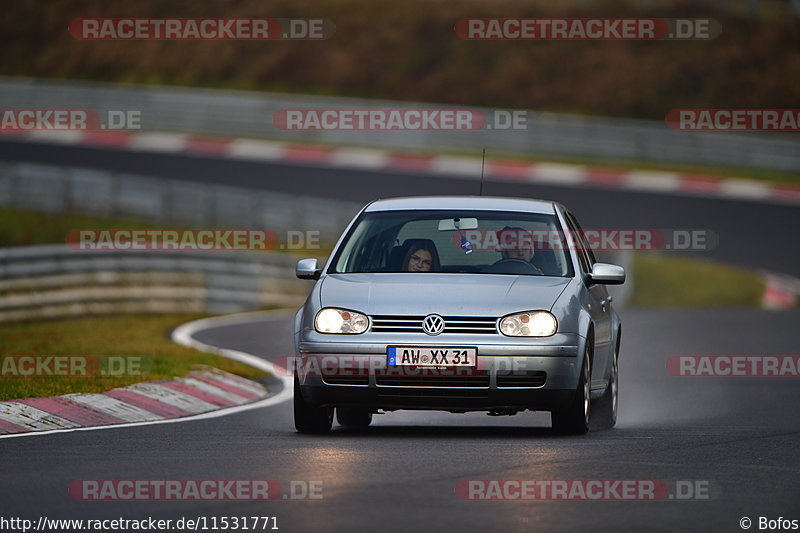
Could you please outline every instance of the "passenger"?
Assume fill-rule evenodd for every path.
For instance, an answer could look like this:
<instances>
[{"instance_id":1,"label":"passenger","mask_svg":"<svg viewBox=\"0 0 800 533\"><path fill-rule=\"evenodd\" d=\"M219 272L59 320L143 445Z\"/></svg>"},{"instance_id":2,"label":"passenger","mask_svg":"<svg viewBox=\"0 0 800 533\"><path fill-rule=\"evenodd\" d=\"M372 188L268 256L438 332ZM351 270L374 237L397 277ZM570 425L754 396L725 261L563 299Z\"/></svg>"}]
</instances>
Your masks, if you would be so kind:
<instances>
[{"instance_id":1,"label":"passenger","mask_svg":"<svg viewBox=\"0 0 800 533\"><path fill-rule=\"evenodd\" d=\"M438 272L440 268L437 251L432 243L424 242L412 245L407 253L403 263L403 271L408 272L429 272L431 271Z\"/></svg>"}]
</instances>

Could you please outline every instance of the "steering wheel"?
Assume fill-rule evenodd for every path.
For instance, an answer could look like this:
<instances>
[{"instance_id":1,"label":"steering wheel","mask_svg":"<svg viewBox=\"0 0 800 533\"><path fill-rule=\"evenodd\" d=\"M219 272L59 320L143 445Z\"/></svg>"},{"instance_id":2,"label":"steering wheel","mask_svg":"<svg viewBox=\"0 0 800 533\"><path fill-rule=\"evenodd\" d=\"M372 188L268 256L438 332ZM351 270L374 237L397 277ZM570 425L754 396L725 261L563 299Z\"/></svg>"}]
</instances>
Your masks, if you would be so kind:
<instances>
[{"instance_id":1,"label":"steering wheel","mask_svg":"<svg viewBox=\"0 0 800 533\"><path fill-rule=\"evenodd\" d=\"M517 258L504 258L483 270L484 273L526 274L542 275L541 271L536 267L527 261Z\"/></svg>"}]
</instances>

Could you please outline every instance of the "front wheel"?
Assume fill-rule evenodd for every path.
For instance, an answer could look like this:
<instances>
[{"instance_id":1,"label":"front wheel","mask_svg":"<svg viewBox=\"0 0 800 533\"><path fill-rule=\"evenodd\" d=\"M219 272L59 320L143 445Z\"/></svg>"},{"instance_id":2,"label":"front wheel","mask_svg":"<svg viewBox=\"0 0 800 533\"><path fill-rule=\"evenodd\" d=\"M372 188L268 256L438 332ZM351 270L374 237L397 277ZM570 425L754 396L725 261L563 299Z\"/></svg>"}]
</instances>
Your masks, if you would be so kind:
<instances>
[{"instance_id":1,"label":"front wheel","mask_svg":"<svg viewBox=\"0 0 800 533\"><path fill-rule=\"evenodd\" d=\"M592 339L587 339L587 345L584 355L582 369L579 380L572 403L566 408L554 411L551 414L553 428L559 433L575 435L586 434L589 428L591 405L590 397L591 375L590 344Z\"/></svg>"},{"instance_id":2,"label":"front wheel","mask_svg":"<svg viewBox=\"0 0 800 533\"><path fill-rule=\"evenodd\" d=\"M602 397L598 402L594 419L598 424L601 429L610 429L614 427L617 421L618 399L618 355L615 350L613 355L611 371L607 387Z\"/></svg>"},{"instance_id":3,"label":"front wheel","mask_svg":"<svg viewBox=\"0 0 800 533\"><path fill-rule=\"evenodd\" d=\"M325 433L331 430L333 419L334 407L317 407L309 404L303 397L300 390L299 380L295 376L294 383L294 422L297 431L301 433L309 433L316 434Z\"/></svg>"}]
</instances>

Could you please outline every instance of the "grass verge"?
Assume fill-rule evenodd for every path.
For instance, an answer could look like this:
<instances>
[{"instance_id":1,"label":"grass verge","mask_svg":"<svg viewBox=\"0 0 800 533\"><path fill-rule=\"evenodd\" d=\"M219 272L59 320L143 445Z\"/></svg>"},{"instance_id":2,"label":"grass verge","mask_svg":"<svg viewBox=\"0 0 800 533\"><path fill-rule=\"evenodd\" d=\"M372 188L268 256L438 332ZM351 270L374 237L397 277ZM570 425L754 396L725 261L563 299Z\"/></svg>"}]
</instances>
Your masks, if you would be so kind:
<instances>
[{"instance_id":1,"label":"grass verge","mask_svg":"<svg viewBox=\"0 0 800 533\"><path fill-rule=\"evenodd\" d=\"M112 230L116 229L135 230L193 229L208 229L208 226L194 226L190 224L165 224L145 221L131 217L89 215L73 213L44 213L26 209L0 208L0 247L26 246L48 244L65 244L69 232L75 230ZM286 235L278 232L281 243L271 251L306 257L329 254L331 247L329 243L322 243L321 248L300 248L284 249L280 247L285 243ZM269 230L271 228L249 228Z\"/></svg>"},{"instance_id":2,"label":"grass verge","mask_svg":"<svg viewBox=\"0 0 800 533\"><path fill-rule=\"evenodd\" d=\"M18 398L54 396L71 393L103 392L116 387L121 387L148 380L167 379L188 373L194 365L207 365L252 379L259 379L265 376L264 372L238 362L178 345L169 340L168 333L177 326L206 315L177 314L173 315L133 315L114 317L92 317L44 321L0 324L0 360L9 355L45 355L128 356L141 356L144 375L106 376L65 376L25 377L0 375L0 401Z\"/></svg>"},{"instance_id":3,"label":"grass verge","mask_svg":"<svg viewBox=\"0 0 800 533\"><path fill-rule=\"evenodd\" d=\"M133 230L154 229L155 225L145 223L140 220L122 217L107 217L76 214L55 214L38 212L30 210L9 208L0 208L0 246L5 247L65 243L69 231L77 229L91 230L104 229L129 229Z\"/></svg>"},{"instance_id":4,"label":"grass verge","mask_svg":"<svg viewBox=\"0 0 800 533\"><path fill-rule=\"evenodd\" d=\"M716 307L759 306L764 287L763 279L756 273L748 269L700 259L670 255L640 252L634 255L633 293L630 301L630 305L657 307Z\"/></svg>"}]
</instances>

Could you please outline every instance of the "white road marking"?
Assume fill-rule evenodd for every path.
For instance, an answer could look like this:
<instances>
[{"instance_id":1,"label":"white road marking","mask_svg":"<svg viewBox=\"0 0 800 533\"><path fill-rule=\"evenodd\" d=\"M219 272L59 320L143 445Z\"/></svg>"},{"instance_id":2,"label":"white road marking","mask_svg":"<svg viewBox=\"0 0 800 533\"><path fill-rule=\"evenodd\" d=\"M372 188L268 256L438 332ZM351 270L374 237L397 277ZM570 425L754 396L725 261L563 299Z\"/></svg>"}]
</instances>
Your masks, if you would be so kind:
<instances>
[{"instance_id":1,"label":"white road marking","mask_svg":"<svg viewBox=\"0 0 800 533\"><path fill-rule=\"evenodd\" d=\"M133 135L129 145L129 149L133 150L159 152L178 152L182 151L186 144L187 135L183 134L155 133L139 133Z\"/></svg>"},{"instance_id":2,"label":"white road marking","mask_svg":"<svg viewBox=\"0 0 800 533\"><path fill-rule=\"evenodd\" d=\"M14 402L0 402L0 418L20 426L25 427L32 428L36 430L48 430L74 428L79 426L70 421L56 415L51 414L39 409L25 404Z\"/></svg>"},{"instance_id":3,"label":"white road marking","mask_svg":"<svg viewBox=\"0 0 800 533\"><path fill-rule=\"evenodd\" d=\"M241 159L264 160L269 161L282 159L286 152L285 143L264 141L239 138L241 139L234 139L229 145L227 157Z\"/></svg>"},{"instance_id":4,"label":"white road marking","mask_svg":"<svg viewBox=\"0 0 800 533\"><path fill-rule=\"evenodd\" d=\"M217 408L218 406L190 395L156 383L145 383L138 383L126 388L127 389L147 397L167 404L178 408L193 414L197 414L209 411Z\"/></svg>"},{"instance_id":5,"label":"white road marking","mask_svg":"<svg viewBox=\"0 0 800 533\"><path fill-rule=\"evenodd\" d=\"M770 185L752 180L746 180L734 178L730 178L723 181L719 193L725 196L750 199L761 199L769 197L771 193Z\"/></svg>"},{"instance_id":6,"label":"white road marking","mask_svg":"<svg viewBox=\"0 0 800 533\"><path fill-rule=\"evenodd\" d=\"M443 156L438 156L431 159L432 171L440 174L461 176L465 177L480 178L482 165L482 161L479 159L463 157Z\"/></svg>"},{"instance_id":7,"label":"white road marking","mask_svg":"<svg viewBox=\"0 0 800 533\"><path fill-rule=\"evenodd\" d=\"M27 139L38 142L73 145L79 144L83 141L84 135L84 131L70 130L65 130L61 131L57 130L35 130L27 133Z\"/></svg>"},{"instance_id":8,"label":"white road marking","mask_svg":"<svg viewBox=\"0 0 800 533\"><path fill-rule=\"evenodd\" d=\"M533 180L537 182L547 182L559 184L569 184L571 185L585 183L587 174L585 167L573 165L554 163L538 163L533 166Z\"/></svg>"},{"instance_id":9,"label":"white road marking","mask_svg":"<svg viewBox=\"0 0 800 533\"><path fill-rule=\"evenodd\" d=\"M204 375L212 379L243 391L262 396L266 394L267 392L266 388L259 383L242 378L242 381L230 378L229 375L220 371L213 371L217 369L210 370L206 370L196 373Z\"/></svg>"},{"instance_id":10,"label":"white road marking","mask_svg":"<svg viewBox=\"0 0 800 533\"><path fill-rule=\"evenodd\" d=\"M203 381L190 377L180 377L175 380L202 391L232 402L236 404L240 404L247 403L248 399Z\"/></svg>"},{"instance_id":11,"label":"white road marking","mask_svg":"<svg viewBox=\"0 0 800 533\"><path fill-rule=\"evenodd\" d=\"M626 185L630 188L649 191L676 191L679 189L680 177L679 173L669 172L645 171L631 171L626 174L625 179Z\"/></svg>"},{"instance_id":12,"label":"white road marking","mask_svg":"<svg viewBox=\"0 0 800 533\"><path fill-rule=\"evenodd\" d=\"M102 394L94 394L78 393L65 395L63 397L97 411L110 415L128 422L142 422L154 420L161 420L163 417L132 405L113 397Z\"/></svg>"},{"instance_id":13,"label":"white road marking","mask_svg":"<svg viewBox=\"0 0 800 533\"><path fill-rule=\"evenodd\" d=\"M390 159L386 152L379 150L357 149L337 149L333 151L330 163L335 166L362 168L382 168L387 167Z\"/></svg>"}]
</instances>

